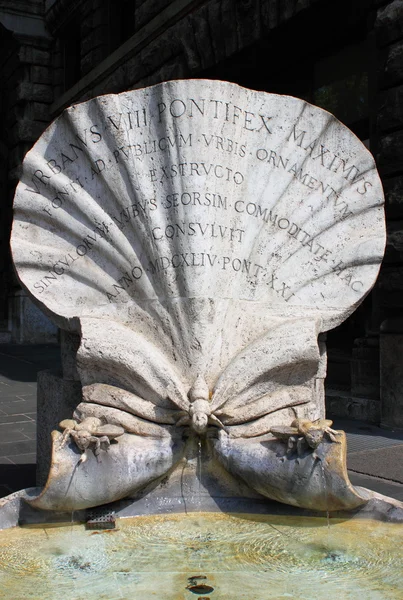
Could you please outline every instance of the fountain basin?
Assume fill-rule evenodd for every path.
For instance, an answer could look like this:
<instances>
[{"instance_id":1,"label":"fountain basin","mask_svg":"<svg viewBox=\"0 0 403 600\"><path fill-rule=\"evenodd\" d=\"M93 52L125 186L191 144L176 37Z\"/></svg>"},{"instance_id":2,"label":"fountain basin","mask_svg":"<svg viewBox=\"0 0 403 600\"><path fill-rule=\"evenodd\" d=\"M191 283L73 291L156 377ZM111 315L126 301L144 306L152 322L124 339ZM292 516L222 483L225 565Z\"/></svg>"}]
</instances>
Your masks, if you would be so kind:
<instances>
[{"instance_id":1,"label":"fountain basin","mask_svg":"<svg viewBox=\"0 0 403 600\"><path fill-rule=\"evenodd\" d=\"M205 513L163 515L118 519L116 529L101 531L87 531L83 525L67 523L62 526L50 525L9 529L0 537L0 585L4 599L21 600L27 598L49 600L59 597L69 600L156 598L171 600L198 598L228 598L262 600L269 598L295 598L311 600L332 595L346 599L362 596L371 600L400 598L403 585L403 528L399 525L366 519L332 519L329 527L326 518L276 515Z\"/></svg>"}]
</instances>

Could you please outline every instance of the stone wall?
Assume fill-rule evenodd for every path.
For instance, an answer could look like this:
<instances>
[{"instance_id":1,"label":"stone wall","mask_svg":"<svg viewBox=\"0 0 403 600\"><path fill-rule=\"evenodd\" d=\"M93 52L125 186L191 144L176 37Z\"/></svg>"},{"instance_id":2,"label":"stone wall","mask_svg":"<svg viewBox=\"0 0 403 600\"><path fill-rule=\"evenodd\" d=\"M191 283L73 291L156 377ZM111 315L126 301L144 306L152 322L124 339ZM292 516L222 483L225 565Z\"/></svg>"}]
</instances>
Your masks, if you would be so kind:
<instances>
[{"instance_id":1,"label":"stone wall","mask_svg":"<svg viewBox=\"0 0 403 600\"><path fill-rule=\"evenodd\" d=\"M56 100L52 108L54 116L74 101L81 101L100 94L113 93L154 84L165 80L200 76L204 71L256 42L278 26L313 4L314 0L283 1L272 0L262 3L257 0L212 0L208 1L192 0L177 0L173 2L148 0L137 3L134 21L134 34L117 49L99 63L102 52L99 45L104 25L102 21L108 11L90 10L99 0L86 0L78 5L77 11L85 24L85 35L82 39L81 52L81 62L82 78L70 89Z\"/></svg>"},{"instance_id":2,"label":"stone wall","mask_svg":"<svg viewBox=\"0 0 403 600\"><path fill-rule=\"evenodd\" d=\"M19 180L23 158L51 120L50 108L53 98L50 45L50 38L40 24L41 10L41 2L30 3L30 11L24 22L18 14L8 14L5 10L3 1L0 5L0 76L2 83L1 105L2 121L0 128L0 151L2 160L5 167L0 174L2 197L1 210L0 253L1 290L0 297L0 342L33 343L57 340L57 329L49 323L44 329L44 318L25 295L21 295L20 287L13 270L8 247L12 216L12 202L16 185ZM24 314L30 323L28 329L24 328ZM12 31L2 26L2 21L16 30ZM18 8L18 1L13 8ZM32 323L29 315L33 316Z\"/></svg>"},{"instance_id":3,"label":"stone wall","mask_svg":"<svg viewBox=\"0 0 403 600\"><path fill-rule=\"evenodd\" d=\"M388 227L388 239L386 256L379 279L381 326L380 378L381 418L383 425L390 427L403 427L403 403L402 399L403 379L403 370L400 359L403 355L403 330L401 317L403 310L403 0L394 0L378 8L375 28L378 50L378 82L377 157L378 165L383 181L386 199L386 211Z\"/></svg>"}]
</instances>

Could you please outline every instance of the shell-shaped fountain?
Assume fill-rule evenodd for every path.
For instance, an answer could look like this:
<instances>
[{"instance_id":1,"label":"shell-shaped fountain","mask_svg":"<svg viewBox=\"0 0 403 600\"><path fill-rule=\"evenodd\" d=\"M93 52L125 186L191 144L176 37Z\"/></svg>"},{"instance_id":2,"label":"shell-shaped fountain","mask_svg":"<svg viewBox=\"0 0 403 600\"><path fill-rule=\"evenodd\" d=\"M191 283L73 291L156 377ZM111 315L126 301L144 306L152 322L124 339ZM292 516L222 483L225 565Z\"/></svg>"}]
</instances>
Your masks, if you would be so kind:
<instances>
[{"instance_id":1,"label":"shell-shaped fountain","mask_svg":"<svg viewBox=\"0 0 403 600\"><path fill-rule=\"evenodd\" d=\"M55 433L51 473L43 493L31 503L40 508L83 508L125 497L157 481L186 459L189 440L201 435L209 448L210 459L266 497L321 510L355 507L367 500L349 484L345 467L345 439L320 428L324 415L323 385L325 354L317 335L341 323L359 304L375 283L385 244L382 189L373 158L360 141L331 114L300 99L258 92L220 81L193 80L168 82L149 88L96 98L65 110L27 154L15 198L12 249L17 272L23 286L60 327L81 334L78 364L84 395L73 417L80 424L90 417L120 428L125 433L100 445L97 430L79 435L89 441L87 448L78 447L71 435ZM295 434L281 440L278 431L293 424ZM321 441L314 449L307 441L314 430ZM323 495L323 471L329 488Z\"/></svg>"}]
</instances>

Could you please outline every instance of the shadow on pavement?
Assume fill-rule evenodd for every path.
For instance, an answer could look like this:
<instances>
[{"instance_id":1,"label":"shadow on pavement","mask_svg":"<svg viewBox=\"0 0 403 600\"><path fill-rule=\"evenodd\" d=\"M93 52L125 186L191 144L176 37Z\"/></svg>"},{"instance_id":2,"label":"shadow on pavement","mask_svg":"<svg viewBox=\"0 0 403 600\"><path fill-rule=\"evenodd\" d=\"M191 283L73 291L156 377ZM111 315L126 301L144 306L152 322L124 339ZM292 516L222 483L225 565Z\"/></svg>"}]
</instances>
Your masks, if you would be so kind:
<instances>
[{"instance_id":1,"label":"shadow on pavement","mask_svg":"<svg viewBox=\"0 0 403 600\"><path fill-rule=\"evenodd\" d=\"M46 369L61 369L60 345L43 344L39 345L6 345L2 344L0 347L0 378L4 380L24 382L36 382L37 376L37 372Z\"/></svg>"}]
</instances>

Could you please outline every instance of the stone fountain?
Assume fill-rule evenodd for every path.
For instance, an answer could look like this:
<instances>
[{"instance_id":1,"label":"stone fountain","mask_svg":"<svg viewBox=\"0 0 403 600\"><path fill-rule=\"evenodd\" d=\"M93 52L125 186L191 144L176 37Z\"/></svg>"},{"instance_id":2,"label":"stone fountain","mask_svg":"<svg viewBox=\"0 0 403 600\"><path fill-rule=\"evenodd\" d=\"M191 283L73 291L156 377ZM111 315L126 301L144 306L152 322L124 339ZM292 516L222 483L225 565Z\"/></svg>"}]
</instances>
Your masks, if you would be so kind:
<instances>
[{"instance_id":1,"label":"stone fountain","mask_svg":"<svg viewBox=\"0 0 403 600\"><path fill-rule=\"evenodd\" d=\"M60 328L81 338L76 358L81 390L73 412L52 432L52 455L47 485L4 498L1 510L11 524L27 504L51 520L52 511L77 511L124 500L131 513L189 510L262 505L275 501L314 511L375 510L396 519L402 518L403 504L351 485L346 472L346 437L325 418L324 389L326 350L322 334L346 319L366 296L376 280L385 245L382 186L372 156L358 139L331 114L300 99L252 91L223 81L183 80L115 95L102 96L64 110L27 155L15 199L12 249L17 272L23 287Z\"/></svg>"}]
</instances>

